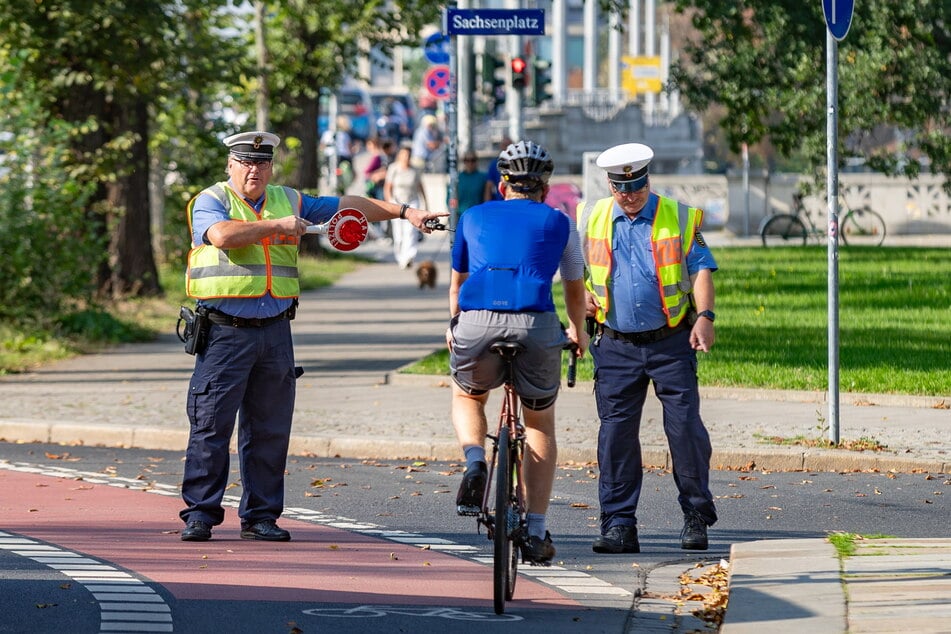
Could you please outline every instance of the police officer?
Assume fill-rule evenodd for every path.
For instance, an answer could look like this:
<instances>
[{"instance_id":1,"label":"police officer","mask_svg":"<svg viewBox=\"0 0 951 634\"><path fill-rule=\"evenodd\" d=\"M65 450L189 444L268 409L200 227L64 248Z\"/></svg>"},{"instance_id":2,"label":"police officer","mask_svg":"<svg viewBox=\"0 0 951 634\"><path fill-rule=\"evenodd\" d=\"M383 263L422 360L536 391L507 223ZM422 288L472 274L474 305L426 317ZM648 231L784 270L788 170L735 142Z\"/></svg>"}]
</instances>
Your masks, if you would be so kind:
<instances>
[{"instance_id":1,"label":"police officer","mask_svg":"<svg viewBox=\"0 0 951 634\"><path fill-rule=\"evenodd\" d=\"M271 185L273 152L280 142L278 135L257 130L226 137L228 179L203 190L187 205L193 247L188 256L186 290L210 320L205 347L197 353L187 399L190 432L181 493L187 506L179 514L186 525L180 536L183 541L205 541L211 538L212 527L223 522L222 500L229 476L229 446L237 418L242 495L238 511L243 539L287 541L291 535L276 524L284 505L284 475L295 396L296 373L290 327L299 296L298 259L299 240L310 224L326 222L341 208L357 208L372 222L404 217L428 234L424 221L446 215L356 196L312 197L288 187Z\"/></svg>"},{"instance_id":2,"label":"police officer","mask_svg":"<svg viewBox=\"0 0 951 634\"><path fill-rule=\"evenodd\" d=\"M643 481L639 428L649 382L663 405L665 429L673 462L673 473L684 518L681 540L682 549L705 550L708 546L707 527L718 519L709 487L710 440L700 416L696 351L708 351L714 342L714 289L712 273L718 268L700 233L703 211L650 191L648 167L654 154L647 145L629 142L601 152L595 164L605 170L612 197L579 204L579 230L587 269L588 315L596 321L596 334L590 347L595 369L595 393L600 422L598 443L600 520L601 535L592 544L595 553L639 553L636 512Z\"/></svg>"}]
</instances>

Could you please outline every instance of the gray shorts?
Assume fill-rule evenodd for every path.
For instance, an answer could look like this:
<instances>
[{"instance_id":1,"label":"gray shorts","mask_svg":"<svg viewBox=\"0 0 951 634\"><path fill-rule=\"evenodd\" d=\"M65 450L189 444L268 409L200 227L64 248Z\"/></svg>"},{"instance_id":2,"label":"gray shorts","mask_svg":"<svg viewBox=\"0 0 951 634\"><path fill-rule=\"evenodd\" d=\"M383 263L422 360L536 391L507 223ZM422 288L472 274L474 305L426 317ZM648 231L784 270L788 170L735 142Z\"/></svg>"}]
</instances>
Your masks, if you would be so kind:
<instances>
[{"instance_id":1,"label":"gray shorts","mask_svg":"<svg viewBox=\"0 0 951 634\"><path fill-rule=\"evenodd\" d=\"M557 314L552 312L517 313L477 310L461 312L452 327L453 343L450 359L450 372L456 384L470 394L478 394L499 387L503 382L504 363L499 355L488 350L492 344L501 341L522 343L527 349L515 358L515 389L522 400L550 399L556 395L560 387L562 349L568 341Z\"/></svg>"}]
</instances>

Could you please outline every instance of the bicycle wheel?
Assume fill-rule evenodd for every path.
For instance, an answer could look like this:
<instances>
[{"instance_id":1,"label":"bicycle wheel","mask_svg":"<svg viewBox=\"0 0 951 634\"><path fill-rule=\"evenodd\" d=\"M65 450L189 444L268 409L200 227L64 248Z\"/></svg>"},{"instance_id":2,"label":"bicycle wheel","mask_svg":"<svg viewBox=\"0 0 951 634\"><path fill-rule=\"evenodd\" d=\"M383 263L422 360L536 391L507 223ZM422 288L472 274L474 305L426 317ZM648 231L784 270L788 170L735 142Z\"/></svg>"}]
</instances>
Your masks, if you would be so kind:
<instances>
[{"instance_id":1,"label":"bicycle wheel","mask_svg":"<svg viewBox=\"0 0 951 634\"><path fill-rule=\"evenodd\" d=\"M847 245L860 246L879 246L883 243L886 233L886 227L883 218L877 213L868 208L853 209L846 213L841 225L840 231L843 242Z\"/></svg>"},{"instance_id":2,"label":"bicycle wheel","mask_svg":"<svg viewBox=\"0 0 951 634\"><path fill-rule=\"evenodd\" d=\"M776 214L767 221L761 231L762 242L764 247L773 246L794 246L806 244L808 232L804 223L799 217L791 214Z\"/></svg>"},{"instance_id":3,"label":"bicycle wheel","mask_svg":"<svg viewBox=\"0 0 951 634\"><path fill-rule=\"evenodd\" d=\"M516 563L512 540L510 538L510 527L512 499L512 475L513 469L510 436L510 431L507 426L503 426L498 437L498 447L495 489L494 561L493 589L494 593L494 609L496 614L503 614L505 601L511 598L514 586L512 569Z\"/></svg>"},{"instance_id":4,"label":"bicycle wheel","mask_svg":"<svg viewBox=\"0 0 951 634\"><path fill-rule=\"evenodd\" d=\"M508 529L511 552L508 570L506 600L512 600L516 583L519 558L521 554L520 546L524 537L523 531L525 527L522 521L523 517L519 501L518 487L522 486L520 482L520 469L516 467L522 463L522 448L518 441L513 440L510 444L511 467L512 481L510 488L509 519Z\"/></svg>"}]
</instances>

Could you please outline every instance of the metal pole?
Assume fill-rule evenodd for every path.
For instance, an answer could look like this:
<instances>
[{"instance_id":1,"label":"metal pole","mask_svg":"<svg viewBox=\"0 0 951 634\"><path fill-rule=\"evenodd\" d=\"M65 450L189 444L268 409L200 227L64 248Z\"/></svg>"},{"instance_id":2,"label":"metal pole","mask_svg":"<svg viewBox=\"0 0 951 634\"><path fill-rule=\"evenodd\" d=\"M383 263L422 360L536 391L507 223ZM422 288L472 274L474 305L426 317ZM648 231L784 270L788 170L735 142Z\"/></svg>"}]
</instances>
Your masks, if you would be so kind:
<instances>
[{"instance_id":1,"label":"metal pole","mask_svg":"<svg viewBox=\"0 0 951 634\"><path fill-rule=\"evenodd\" d=\"M748 237L750 234L750 191L749 170L750 166L748 144L744 142L742 146L743 180L744 204L744 216L745 228L744 235Z\"/></svg>"},{"instance_id":2,"label":"metal pole","mask_svg":"<svg viewBox=\"0 0 951 634\"><path fill-rule=\"evenodd\" d=\"M457 150L464 151L473 149L472 113L472 93L475 85L474 80L473 36L452 36L456 41L457 62L458 66L450 66L451 70L457 70L455 97L457 102L457 116L458 146ZM473 8L474 0L459 0L458 5L460 9L468 9Z\"/></svg>"},{"instance_id":3,"label":"metal pole","mask_svg":"<svg viewBox=\"0 0 951 634\"><path fill-rule=\"evenodd\" d=\"M457 186L458 180L457 149L457 141L458 129L456 113L457 85L456 74L457 76L458 38L454 35L450 35L449 58L449 98L446 104L447 108L447 124L449 132L447 146L447 159L448 175L447 194L450 227L454 232L458 214ZM447 11L443 12L443 32L448 34Z\"/></svg>"},{"instance_id":4,"label":"metal pole","mask_svg":"<svg viewBox=\"0 0 951 634\"><path fill-rule=\"evenodd\" d=\"M513 141L522 140L524 135L523 118L523 89L514 89L512 81L512 71L511 62L514 57L522 57L521 46L522 42L521 35L508 35L509 54L507 59L508 67L506 71L506 95L505 99L506 111L509 119L508 134ZM513 10L518 9L520 5L519 0L507 0L506 7Z\"/></svg>"},{"instance_id":5,"label":"metal pole","mask_svg":"<svg viewBox=\"0 0 951 634\"><path fill-rule=\"evenodd\" d=\"M838 294L838 181L837 154L837 42L827 28L826 33L827 57L827 195L828 217L828 386L829 412L829 441L835 445L839 444L839 317Z\"/></svg>"}]
</instances>

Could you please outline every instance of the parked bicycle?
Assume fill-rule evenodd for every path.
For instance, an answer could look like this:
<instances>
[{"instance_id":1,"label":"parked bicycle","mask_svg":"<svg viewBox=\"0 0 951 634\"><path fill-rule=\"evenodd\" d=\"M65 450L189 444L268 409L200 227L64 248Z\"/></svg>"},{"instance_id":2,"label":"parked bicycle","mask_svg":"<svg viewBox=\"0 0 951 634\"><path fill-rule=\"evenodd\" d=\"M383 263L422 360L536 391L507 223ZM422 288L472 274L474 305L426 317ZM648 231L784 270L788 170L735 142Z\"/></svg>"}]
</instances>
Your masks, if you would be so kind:
<instances>
[{"instance_id":1,"label":"parked bicycle","mask_svg":"<svg viewBox=\"0 0 951 634\"><path fill-rule=\"evenodd\" d=\"M765 218L760 229L763 247L806 245L810 236L820 242L827 237L827 229L818 227L813 220L810 210L804 205L801 193L793 193L792 213L779 213ZM850 208L846 205L844 198L840 195L840 209L845 212L840 214L839 235L845 245L862 245L879 246L883 243L886 233L886 226L882 216L868 207Z\"/></svg>"},{"instance_id":2,"label":"parked bicycle","mask_svg":"<svg viewBox=\"0 0 951 634\"><path fill-rule=\"evenodd\" d=\"M528 536L524 484L522 477L522 463L525 444L525 428L521 420L521 404L514 388L514 358L526 348L519 342L497 342L490 347L491 351L500 355L504 361L505 373L503 399L496 433L487 436L492 442L492 455L488 471L488 478L481 508L477 516L478 527L485 526L488 538L494 545L493 570L493 588L494 612L503 615L505 602L512 599L516 582L519 553L523 542ZM570 342L564 349L570 351L568 362L567 385L572 388L575 383L577 358L575 354L576 344Z\"/></svg>"}]
</instances>

